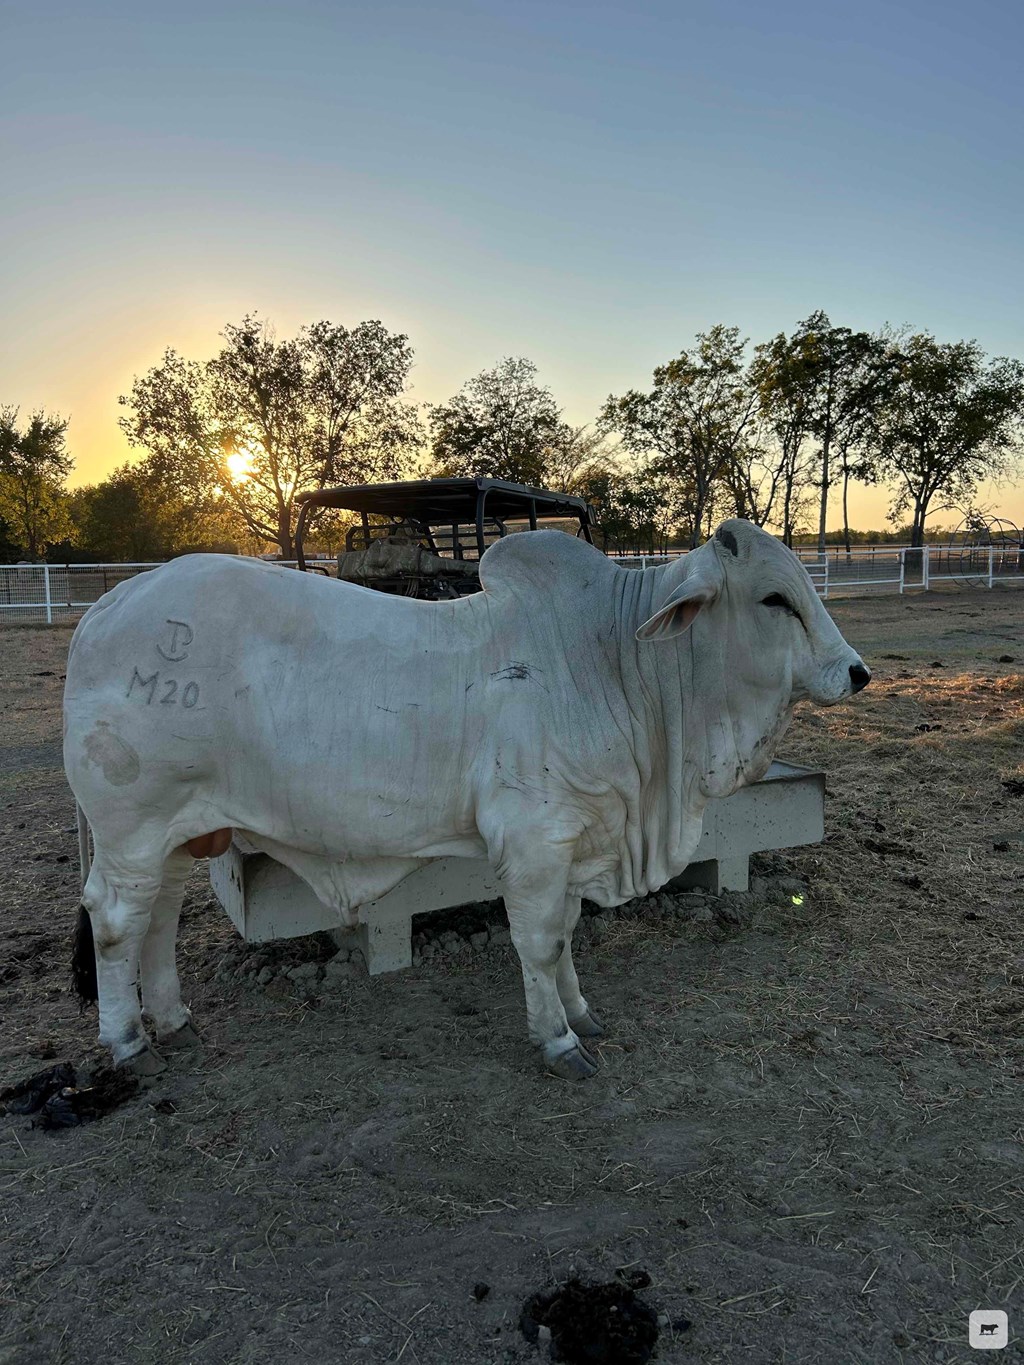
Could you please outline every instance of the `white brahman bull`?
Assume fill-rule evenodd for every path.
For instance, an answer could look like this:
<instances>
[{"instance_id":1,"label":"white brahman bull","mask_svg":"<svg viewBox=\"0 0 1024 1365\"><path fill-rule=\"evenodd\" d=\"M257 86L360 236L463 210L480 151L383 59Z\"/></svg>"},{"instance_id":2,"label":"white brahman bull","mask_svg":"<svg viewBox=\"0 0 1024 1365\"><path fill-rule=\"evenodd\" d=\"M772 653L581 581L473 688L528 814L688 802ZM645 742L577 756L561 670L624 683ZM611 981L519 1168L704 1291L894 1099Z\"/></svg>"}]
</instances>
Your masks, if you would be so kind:
<instances>
[{"instance_id":1,"label":"white brahman bull","mask_svg":"<svg viewBox=\"0 0 1024 1365\"><path fill-rule=\"evenodd\" d=\"M65 693L65 761L69 782L94 831L95 855L84 893L79 975L88 988L94 943L101 1037L118 1062L153 1071L163 1065L144 1028L137 991L159 1044L170 1047L196 1039L175 972L175 938L185 879L195 857L223 852L233 828L302 877L344 923L431 857L485 855L501 877L512 937L522 963L529 1033L550 1070L568 1079L592 1075L596 1064L581 1040L601 1032L572 966L571 939L583 896L608 907L655 889L686 868L700 839L704 806L763 776L798 701L834 705L867 684L871 675L832 622L795 554L747 521L726 522L708 544L668 565L627 573L586 543L556 531L512 535L491 546L481 562L482 593L458 601L430 603L394 597L247 559L205 555L184 558L117 586L86 613L72 641Z\"/></svg>"}]
</instances>

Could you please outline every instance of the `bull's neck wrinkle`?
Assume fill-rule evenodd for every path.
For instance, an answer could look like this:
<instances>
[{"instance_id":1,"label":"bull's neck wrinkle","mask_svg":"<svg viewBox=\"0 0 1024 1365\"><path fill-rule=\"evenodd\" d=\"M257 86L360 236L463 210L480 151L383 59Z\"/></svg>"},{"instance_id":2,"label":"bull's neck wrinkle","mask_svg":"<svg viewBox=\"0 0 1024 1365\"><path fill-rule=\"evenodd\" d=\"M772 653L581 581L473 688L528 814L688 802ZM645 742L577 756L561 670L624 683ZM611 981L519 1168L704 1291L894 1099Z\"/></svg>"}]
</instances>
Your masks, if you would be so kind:
<instances>
[{"instance_id":1,"label":"bull's neck wrinkle","mask_svg":"<svg viewBox=\"0 0 1024 1365\"><path fill-rule=\"evenodd\" d=\"M658 755L663 755L663 778L688 806L699 800L698 790L709 776L706 732L721 710L714 696L700 694L695 676L694 628L674 640L637 642L635 630L654 614L670 586L664 580L674 567L670 564L642 571L619 571L625 581L618 588L616 607L616 628L619 670L630 709L636 719L642 717L653 770L659 768Z\"/></svg>"},{"instance_id":2,"label":"bull's neck wrinkle","mask_svg":"<svg viewBox=\"0 0 1024 1365\"><path fill-rule=\"evenodd\" d=\"M623 893L636 894L663 884L689 861L700 835L701 796L700 768L705 756L701 745L692 743L701 721L694 715L692 646L689 634L673 640L637 642L636 630L657 611L678 572L671 564L641 571L618 570L614 585L614 639L615 663L632 733L632 755L639 784L632 810L634 833L626 837L631 857L621 870Z\"/></svg>"},{"instance_id":3,"label":"bull's neck wrinkle","mask_svg":"<svg viewBox=\"0 0 1024 1365\"><path fill-rule=\"evenodd\" d=\"M616 584L615 605L615 636L620 670L624 683L631 680L651 701L657 700L658 710L667 699L677 706L680 687L679 669L686 664L685 651L681 651L675 642L639 642L636 638L636 630L654 614L666 591L665 574L673 567L669 564L644 570L618 570L621 581ZM667 685L670 693L669 699L664 694Z\"/></svg>"}]
</instances>

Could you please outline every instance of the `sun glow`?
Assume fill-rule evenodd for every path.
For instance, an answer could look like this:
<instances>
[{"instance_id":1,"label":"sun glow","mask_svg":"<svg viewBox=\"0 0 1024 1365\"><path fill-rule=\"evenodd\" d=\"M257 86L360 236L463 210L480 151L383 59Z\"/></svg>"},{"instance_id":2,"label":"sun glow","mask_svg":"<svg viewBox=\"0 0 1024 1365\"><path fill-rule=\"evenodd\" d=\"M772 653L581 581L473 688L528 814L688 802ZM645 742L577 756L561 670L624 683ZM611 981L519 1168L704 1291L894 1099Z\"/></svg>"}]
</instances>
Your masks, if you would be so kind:
<instances>
[{"instance_id":1,"label":"sun glow","mask_svg":"<svg viewBox=\"0 0 1024 1365\"><path fill-rule=\"evenodd\" d=\"M229 453L225 458L225 463L233 482L238 483L245 482L249 477L252 464L252 456L243 450L239 450Z\"/></svg>"}]
</instances>

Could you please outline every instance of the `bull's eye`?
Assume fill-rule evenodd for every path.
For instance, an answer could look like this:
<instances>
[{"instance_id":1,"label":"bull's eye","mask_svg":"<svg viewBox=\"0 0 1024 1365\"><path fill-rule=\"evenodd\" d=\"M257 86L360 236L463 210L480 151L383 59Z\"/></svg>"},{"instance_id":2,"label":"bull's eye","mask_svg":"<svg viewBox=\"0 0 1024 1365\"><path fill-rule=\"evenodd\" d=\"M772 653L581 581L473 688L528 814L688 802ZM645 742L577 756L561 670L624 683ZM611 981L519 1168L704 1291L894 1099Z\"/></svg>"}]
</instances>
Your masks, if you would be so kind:
<instances>
[{"instance_id":1,"label":"bull's eye","mask_svg":"<svg viewBox=\"0 0 1024 1365\"><path fill-rule=\"evenodd\" d=\"M762 600L762 604L770 608L777 608L782 610L799 621L806 631L806 626L798 610L782 595L774 592Z\"/></svg>"},{"instance_id":2,"label":"bull's eye","mask_svg":"<svg viewBox=\"0 0 1024 1365\"><path fill-rule=\"evenodd\" d=\"M762 600L762 605L775 608L781 608L791 615L797 616L798 614L788 601L779 593L773 593Z\"/></svg>"}]
</instances>

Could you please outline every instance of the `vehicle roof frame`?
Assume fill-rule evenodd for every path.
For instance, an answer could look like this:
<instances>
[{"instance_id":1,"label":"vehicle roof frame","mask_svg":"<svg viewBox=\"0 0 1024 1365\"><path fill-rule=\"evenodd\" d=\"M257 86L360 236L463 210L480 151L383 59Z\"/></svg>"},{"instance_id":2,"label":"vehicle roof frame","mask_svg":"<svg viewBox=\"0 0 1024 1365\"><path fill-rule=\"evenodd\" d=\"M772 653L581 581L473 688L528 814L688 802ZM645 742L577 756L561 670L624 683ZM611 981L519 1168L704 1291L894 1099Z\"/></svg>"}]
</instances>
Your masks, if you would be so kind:
<instances>
[{"instance_id":1,"label":"vehicle roof frame","mask_svg":"<svg viewBox=\"0 0 1024 1365\"><path fill-rule=\"evenodd\" d=\"M539 516L578 518L582 536L592 545L594 522L590 505L581 496L480 477L459 477L381 484L345 486L300 492L295 498L300 507L295 536L296 557L299 569L306 570L303 538L309 515L315 508L328 507L358 512L367 530L369 514L413 519L426 525L475 525L478 553L482 558L485 548L484 524L488 515L498 523L515 516L528 518L531 530L536 530Z\"/></svg>"}]
</instances>

